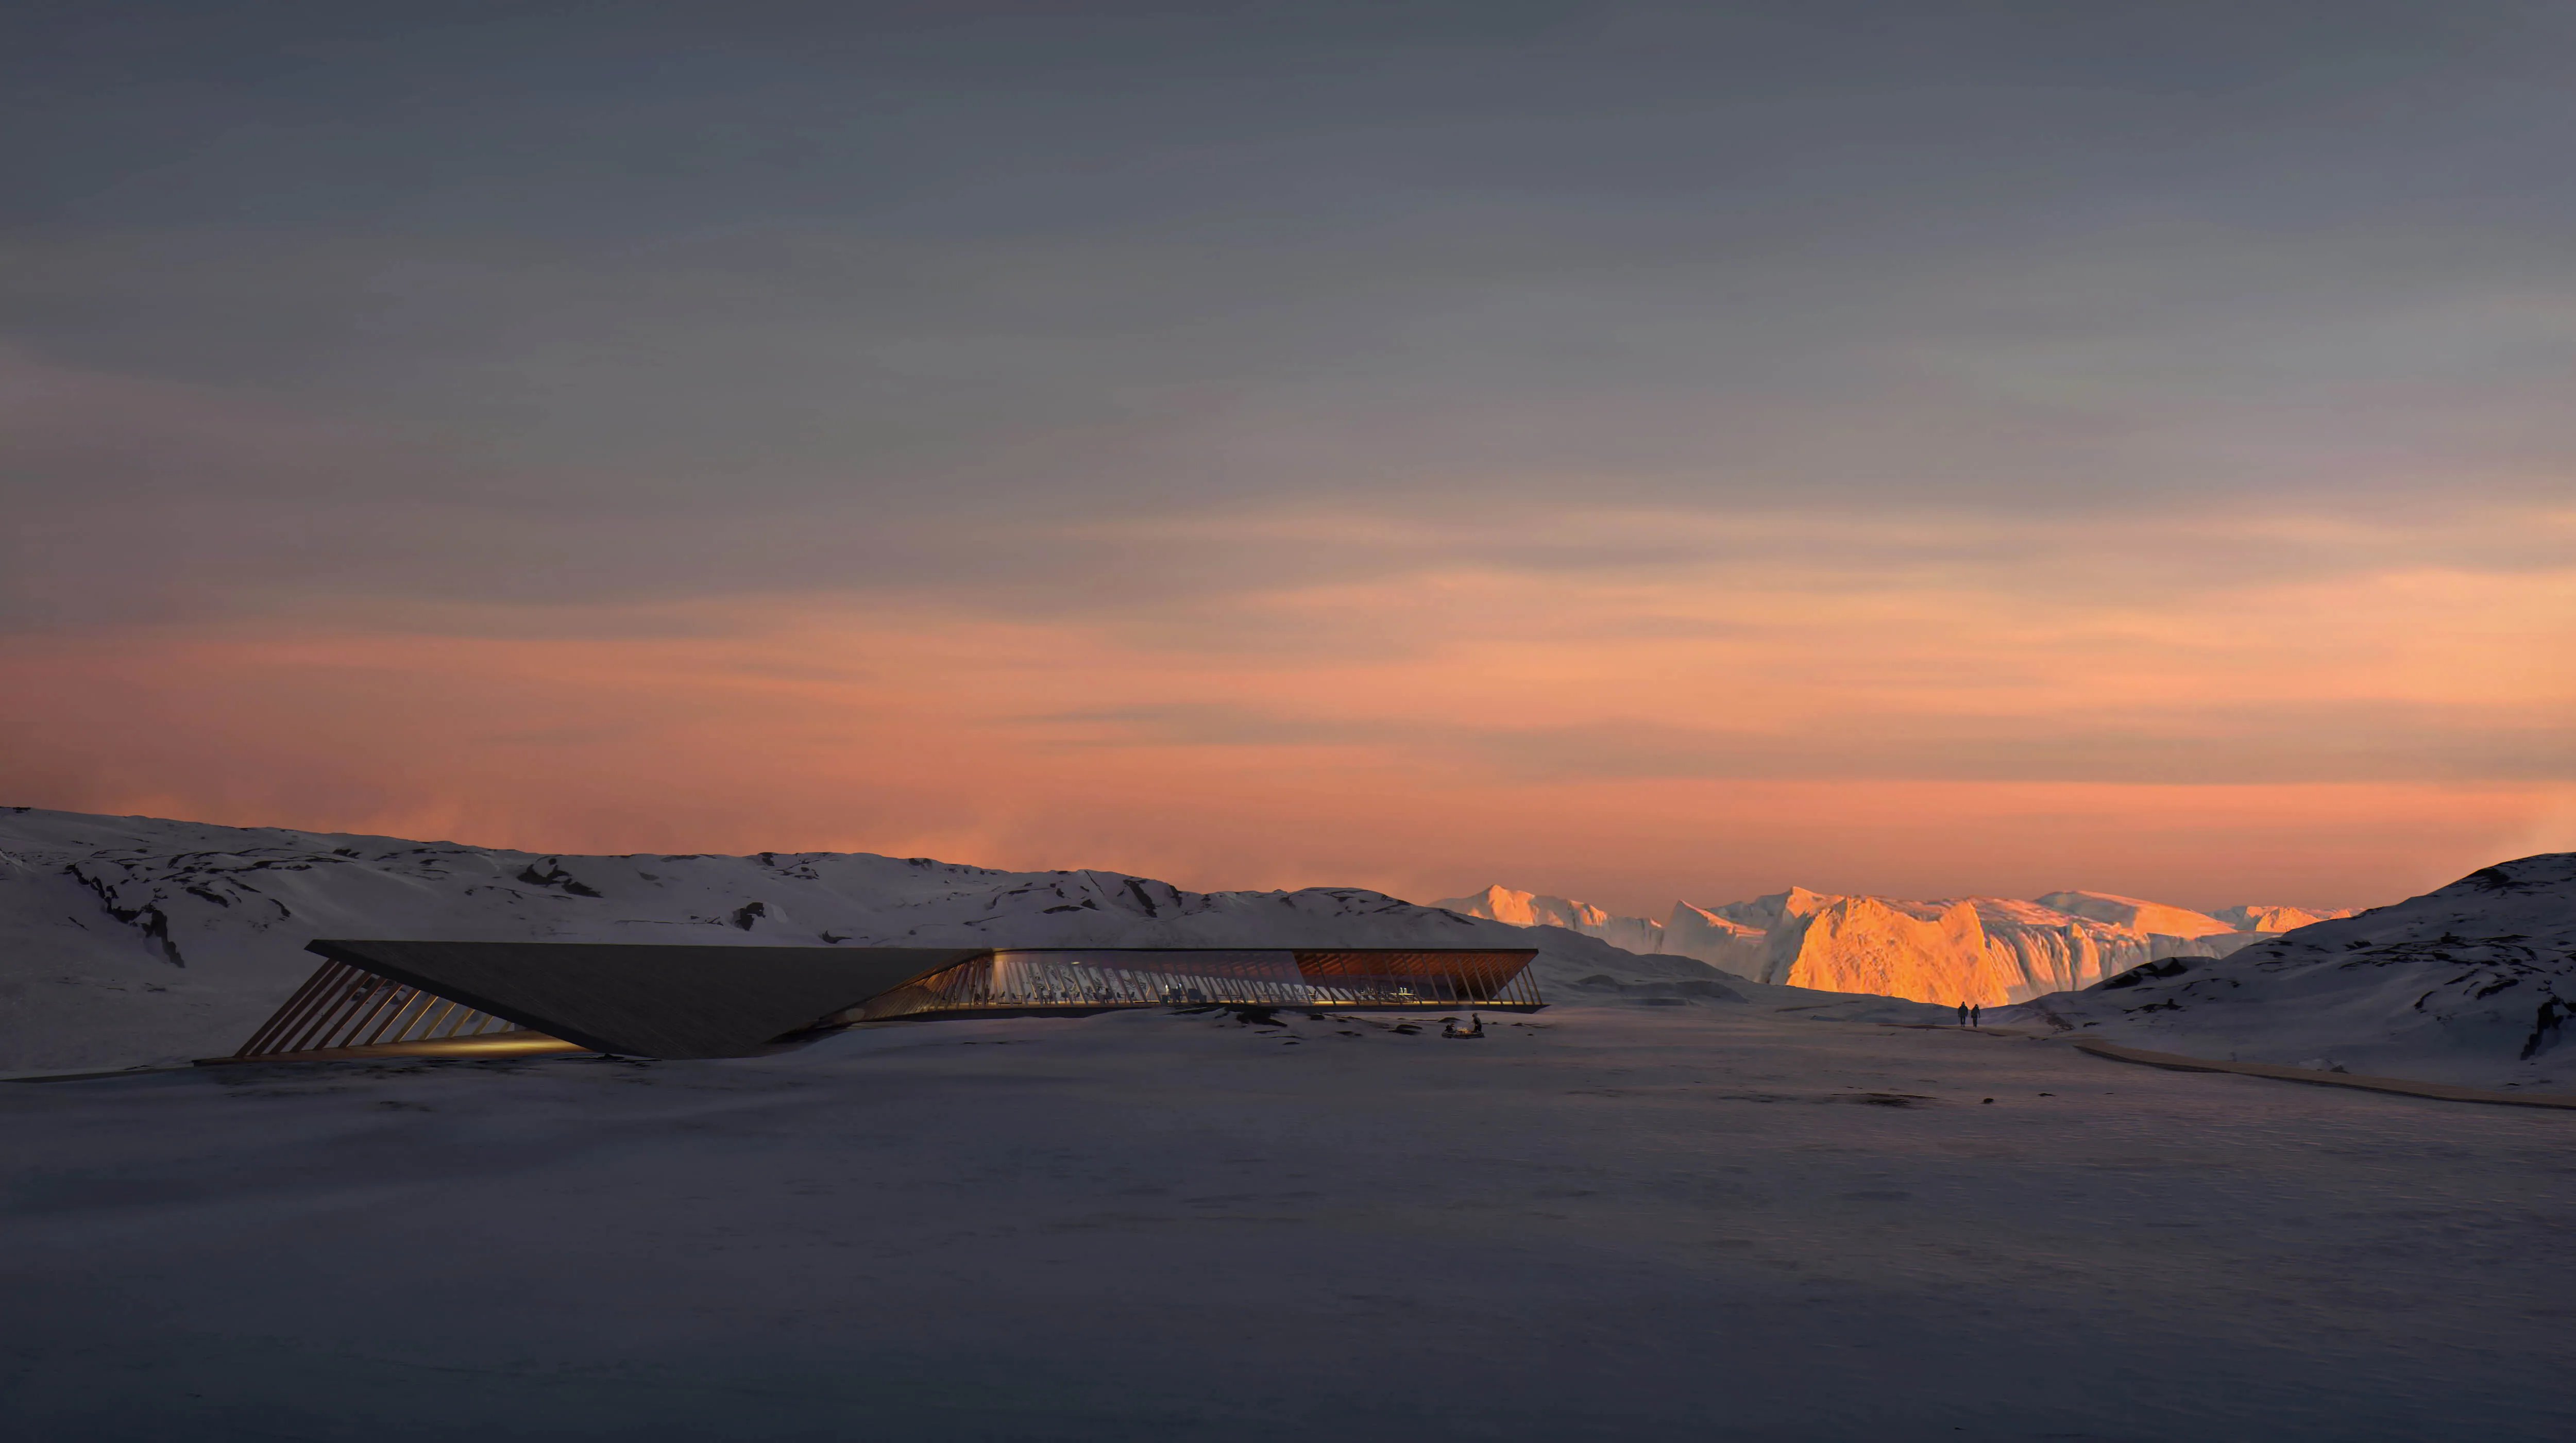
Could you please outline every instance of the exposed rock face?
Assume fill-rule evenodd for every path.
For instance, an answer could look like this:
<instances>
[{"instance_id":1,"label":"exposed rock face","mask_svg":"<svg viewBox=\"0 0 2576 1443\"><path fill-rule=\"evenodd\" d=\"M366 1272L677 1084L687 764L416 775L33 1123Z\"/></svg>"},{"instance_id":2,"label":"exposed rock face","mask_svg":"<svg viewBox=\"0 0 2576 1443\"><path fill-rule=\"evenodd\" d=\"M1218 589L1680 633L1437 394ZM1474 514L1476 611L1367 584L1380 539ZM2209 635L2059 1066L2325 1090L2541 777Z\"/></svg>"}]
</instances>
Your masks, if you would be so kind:
<instances>
[{"instance_id":1,"label":"exposed rock face","mask_svg":"<svg viewBox=\"0 0 2576 1443\"><path fill-rule=\"evenodd\" d=\"M2223 959L2173 958L2114 976L2092 988L2039 997L2019 1014L2147 1049L2196 1056L2535 1090L2576 1091L2576 952L2576 852L2532 856L2486 868L2433 892L2390 906L2266 935ZM2293 909L2245 908L2246 921L2275 921Z\"/></svg>"},{"instance_id":2,"label":"exposed rock face","mask_svg":"<svg viewBox=\"0 0 2576 1443\"><path fill-rule=\"evenodd\" d=\"M1316 945L1537 946L1537 980L1554 996L1730 998L1717 972L1686 956L1638 956L1552 924L1525 930L1354 889L1197 893L1146 878L1096 871L1022 873L864 854L548 856L443 843L0 808L0 1070L116 1066L229 1053L318 963L300 949L316 936L804 945Z\"/></svg>"},{"instance_id":3,"label":"exposed rock face","mask_svg":"<svg viewBox=\"0 0 2576 1443\"><path fill-rule=\"evenodd\" d=\"M2218 957L2263 939L2263 933L2205 913L2106 893L2066 890L2032 901L1985 897L1932 901L1826 894L1799 888L1713 907L1677 902L1667 922L1617 916L1591 904L1497 887L1437 904L1470 915L1529 925L1563 926L1635 951L1660 951L1694 958L1748 980L1822 990L1861 992L1950 1005L1996 1006L2091 984L2141 964L2173 957ZM2296 913L2294 908L2231 908L2256 920Z\"/></svg>"}]
</instances>

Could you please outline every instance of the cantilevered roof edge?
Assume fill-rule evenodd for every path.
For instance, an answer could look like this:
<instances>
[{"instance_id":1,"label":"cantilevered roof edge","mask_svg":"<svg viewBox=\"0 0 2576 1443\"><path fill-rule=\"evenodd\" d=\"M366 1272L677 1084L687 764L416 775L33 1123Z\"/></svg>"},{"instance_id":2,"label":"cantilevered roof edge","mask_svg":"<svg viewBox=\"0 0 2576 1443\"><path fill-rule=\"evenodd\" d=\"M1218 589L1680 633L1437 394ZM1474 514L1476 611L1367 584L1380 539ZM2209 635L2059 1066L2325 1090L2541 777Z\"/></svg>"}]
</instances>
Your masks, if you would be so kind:
<instances>
[{"instance_id":1,"label":"cantilevered roof edge","mask_svg":"<svg viewBox=\"0 0 2576 1443\"><path fill-rule=\"evenodd\" d=\"M992 951L989 946L958 948L765 947L679 944L446 942L316 938L306 951L465 1004L523 1027L604 1053L681 1058L745 1055L842 1010Z\"/></svg>"}]
</instances>

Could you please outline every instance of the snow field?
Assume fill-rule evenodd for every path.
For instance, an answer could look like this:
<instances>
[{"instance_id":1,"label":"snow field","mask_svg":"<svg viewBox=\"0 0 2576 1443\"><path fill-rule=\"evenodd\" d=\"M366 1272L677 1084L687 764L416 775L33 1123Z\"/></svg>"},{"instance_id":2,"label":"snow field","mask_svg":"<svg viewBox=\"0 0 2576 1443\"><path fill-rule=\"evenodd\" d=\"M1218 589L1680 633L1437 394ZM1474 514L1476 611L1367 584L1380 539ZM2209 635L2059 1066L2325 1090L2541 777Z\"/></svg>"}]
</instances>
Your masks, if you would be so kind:
<instances>
[{"instance_id":1,"label":"snow field","mask_svg":"<svg viewBox=\"0 0 2576 1443\"><path fill-rule=\"evenodd\" d=\"M1 1088L0 1436L29 1438L1600 1439L2540 1440L2564 1437L2563 1363L2576 1331L2575 1117L2120 1066L2041 1040L1805 1020L1752 1005L1564 1005L1466 1043L1352 1019L1252 1028L1222 1014L894 1024L770 1058L710 1063L531 1062L206 1070Z\"/></svg>"}]
</instances>

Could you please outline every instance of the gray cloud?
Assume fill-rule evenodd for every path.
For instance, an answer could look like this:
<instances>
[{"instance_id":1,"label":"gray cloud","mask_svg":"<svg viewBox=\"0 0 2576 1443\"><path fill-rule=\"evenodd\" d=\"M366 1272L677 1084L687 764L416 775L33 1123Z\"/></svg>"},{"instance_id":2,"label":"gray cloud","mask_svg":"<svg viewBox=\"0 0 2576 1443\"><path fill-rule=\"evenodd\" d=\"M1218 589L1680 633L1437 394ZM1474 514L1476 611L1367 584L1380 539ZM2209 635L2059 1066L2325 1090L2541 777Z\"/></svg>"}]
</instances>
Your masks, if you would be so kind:
<instances>
[{"instance_id":1,"label":"gray cloud","mask_svg":"<svg viewBox=\"0 0 2576 1443\"><path fill-rule=\"evenodd\" d=\"M1672 569L1826 543L1854 520L1924 519L1921 543L1878 536L1844 570L1937 563L2008 573L2031 555L2033 517L2118 528L2177 515L2437 511L2542 505L2576 467L2576 289L2564 267L2576 214L2560 173L2576 35L2559 7L2267 4L2094 7L1965 3L1777 6L886 6L616 7L307 7L31 6L0 31L13 149L0 195L1 497L17 520L0 625L480 600L573 605L807 588L945 594L986 610L1096 613L1463 561L1526 573ZM1818 539L1562 536L1551 516L1617 505L1720 518L1812 515ZM1402 517L1403 540L1223 535L1227 519L1301 513ZM2208 578L2354 563L2270 545L2207 564ZM1524 516L1440 539L1410 521ZM2501 536L2469 565L2537 565Z\"/></svg>"},{"instance_id":2,"label":"gray cloud","mask_svg":"<svg viewBox=\"0 0 2576 1443\"><path fill-rule=\"evenodd\" d=\"M1508 781L1833 779L2159 784L2576 781L2576 738L2553 717L2501 721L2485 712L2399 703L2318 705L2286 702L2183 704L2152 711L1967 717L1892 710L1835 717L1790 731L1760 731L1638 719L1542 727L1305 716L1231 705L1165 704L1100 709L1029 718L1025 724L1061 747L1354 748L1396 752L1415 768L1448 766Z\"/></svg>"}]
</instances>

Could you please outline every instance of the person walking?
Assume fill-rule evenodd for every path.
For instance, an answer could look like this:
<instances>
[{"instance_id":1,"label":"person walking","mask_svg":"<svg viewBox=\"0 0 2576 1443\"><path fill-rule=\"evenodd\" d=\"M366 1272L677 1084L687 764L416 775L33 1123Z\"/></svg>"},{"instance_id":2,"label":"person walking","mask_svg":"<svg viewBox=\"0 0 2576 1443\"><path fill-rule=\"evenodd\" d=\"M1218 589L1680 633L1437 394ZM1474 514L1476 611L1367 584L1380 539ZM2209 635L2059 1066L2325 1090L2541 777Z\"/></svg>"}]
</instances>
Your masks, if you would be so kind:
<instances>
[{"instance_id":1,"label":"person walking","mask_svg":"<svg viewBox=\"0 0 2576 1443\"><path fill-rule=\"evenodd\" d=\"M1957 1006L1958 1024L1963 1027L1969 1024L1970 1007L1968 1003L1964 1001Z\"/></svg>"},{"instance_id":2,"label":"person walking","mask_svg":"<svg viewBox=\"0 0 2576 1443\"><path fill-rule=\"evenodd\" d=\"M1981 1026L1982 1007L1981 1003L1972 1002L1970 1008L1970 1026Z\"/></svg>"}]
</instances>

